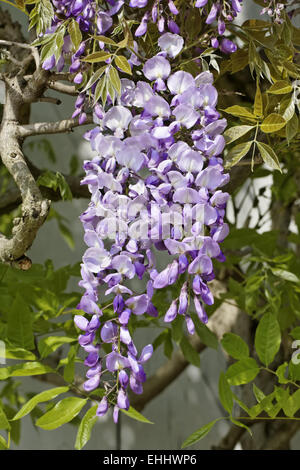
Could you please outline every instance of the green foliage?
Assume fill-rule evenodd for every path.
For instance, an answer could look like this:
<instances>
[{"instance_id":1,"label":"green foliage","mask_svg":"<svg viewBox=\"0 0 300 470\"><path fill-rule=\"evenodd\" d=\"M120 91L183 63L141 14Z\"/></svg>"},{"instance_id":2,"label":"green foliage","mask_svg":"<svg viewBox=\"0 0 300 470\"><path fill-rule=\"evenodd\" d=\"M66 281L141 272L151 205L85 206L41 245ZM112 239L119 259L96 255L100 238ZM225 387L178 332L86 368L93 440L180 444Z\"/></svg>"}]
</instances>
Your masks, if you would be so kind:
<instances>
[{"instance_id":1,"label":"green foliage","mask_svg":"<svg viewBox=\"0 0 300 470\"><path fill-rule=\"evenodd\" d=\"M255 379L260 370L258 365L256 361L252 358L246 358L238 361L230 366L229 367L226 372L226 377L230 385L239 385L246 384L250 382Z\"/></svg>"},{"instance_id":2,"label":"green foliage","mask_svg":"<svg viewBox=\"0 0 300 470\"><path fill-rule=\"evenodd\" d=\"M69 389L69 387L59 387L48 390L47 390L36 395L25 404L23 406L14 417L13 420L17 420L25 416L31 412L36 406L39 403L51 400L55 398L60 394L67 392Z\"/></svg>"},{"instance_id":3,"label":"green foliage","mask_svg":"<svg viewBox=\"0 0 300 470\"><path fill-rule=\"evenodd\" d=\"M216 422L220 420L222 418L219 418L205 425L198 430L196 431L192 434L184 441L182 445L182 449L190 446L196 443L205 437L212 429Z\"/></svg>"},{"instance_id":4,"label":"green foliage","mask_svg":"<svg viewBox=\"0 0 300 470\"><path fill-rule=\"evenodd\" d=\"M95 405L89 409L84 416L81 421L78 430L76 438L75 447L77 450L81 450L86 444L90 439L91 437L92 430L97 420L96 412L97 408L97 405Z\"/></svg>"},{"instance_id":5,"label":"green foliage","mask_svg":"<svg viewBox=\"0 0 300 470\"><path fill-rule=\"evenodd\" d=\"M131 418L140 422L150 424L154 424L150 421L144 416L132 407L130 406L131 407L127 410L122 409L121 411L126 415Z\"/></svg>"},{"instance_id":6,"label":"green foliage","mask_svg":"<svg viewBox=\"0 0 300 470\"><path fill-rule=\"evenodd\" d=\"M240 359L247 358L249 355L249 348L245 341L237 335L232 333L226 333L223 337L221 341L221 343L223 347L228 354L235 359Z\"/></svg>"},{"instance_id":7,"label":"green foliage","mask_svg":"<svg viewBox=\"0 0 300 470\"><path fill-rule=\"evenodd\" d=\"M72 194L69 186L66 181L64 177L60 172L56 172L55 174L47 170L42 175L38 177L37 183L41 186L44 186L52 189L55 191L59 191L62 199L65 200L72 200Z\"/></svg>"},{"instance_id":8,"label":"green foliage","mask_svg":"<svg viewBox=\"0 0 300 470\"><path fill-rule=\"evenodd\" d=\"M275 356L279 349L281 341L281 334L279 325L277 320L275 316L270 313L264 314L259 323L256 331L255 340L255 348L259 358L263 363L267 366L273 361Z\"/></svg>"},{"instance_id":9,"label":"green foliage","mask_svg":"<svg viewBox=\"0 0 300 470\"><path fill-rule=\"evenodd\" d=\"M36 425L41 428L47 430L51 430L56 429L64 424L69 422L76 417L87 402L87 399L85 399L74 397L69 397L60 401L52 408L43 415L36 421Z\"/></svg>"}]
</instances>

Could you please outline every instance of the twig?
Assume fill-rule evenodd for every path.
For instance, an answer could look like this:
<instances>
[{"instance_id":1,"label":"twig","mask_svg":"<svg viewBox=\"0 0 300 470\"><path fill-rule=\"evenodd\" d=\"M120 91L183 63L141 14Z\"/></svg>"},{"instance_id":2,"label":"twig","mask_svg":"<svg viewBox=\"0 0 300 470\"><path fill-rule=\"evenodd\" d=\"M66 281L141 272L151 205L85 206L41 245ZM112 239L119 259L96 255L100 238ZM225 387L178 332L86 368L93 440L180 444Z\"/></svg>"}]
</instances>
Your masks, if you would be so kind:
<instances>
[{"instance_id":1,"label":"twig","mask_svg":"<svg viewBox=\"0 0 300 470\"><path fill-rule=\"evenodd\" d=\"M9 47L17 47L30 50L33 55L36 64L36 68L38 69L40 65L40 62L38 50L36 49L37 48L26 43L22 43L11 41L4 40L0 40L0 45L6 46Z\"/></svg>"}]
</instances>

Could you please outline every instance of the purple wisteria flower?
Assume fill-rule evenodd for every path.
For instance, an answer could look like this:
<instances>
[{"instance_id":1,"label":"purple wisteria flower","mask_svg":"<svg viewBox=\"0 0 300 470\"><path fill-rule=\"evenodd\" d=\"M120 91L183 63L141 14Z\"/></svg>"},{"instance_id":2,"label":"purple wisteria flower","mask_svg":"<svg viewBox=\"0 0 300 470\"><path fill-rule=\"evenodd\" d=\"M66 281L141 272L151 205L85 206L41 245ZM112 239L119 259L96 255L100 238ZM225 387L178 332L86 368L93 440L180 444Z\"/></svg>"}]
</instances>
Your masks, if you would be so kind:
<instances>
[{"instance_id":1,"label":"purple wisteria flower","mask_svg":"<svg viewBox=\"0 0 300 470\"><path fill-rule=\"evenodd\" d=\"M145 376L143 365L152 355L152 345L147 345L139 356L128 326L132 315L158 316L158 307L153 300L155 291L179 283L180 291L178 298L173 299L164 317L164 322L173 322L178 314L183 316L189 333L194 334L195 326L190 314L192 308L202 323L209 321L204 307L215 302L207 283L214 278L213 259L225 261L219 245L228 233L228 227L224 220L228 194L220 190L230 179L224 170L221 156L225 143L222 133L226 126L226 120L221 118L216 109L218 95L213 85L213 76L208 72L203 72L196 77L184 71L172 73L169 58L176 56L183 49L183 41L175 34L165 33L160 39L161 53L146 61L143 67L144 80L140 79L137 83L126 79L121 80L122 92L118 105L99 110L99 126L85 134L97 154L92 161L84 161L85 176L82 183L87 184L91 193L91 202L81 217L88 247L83 257L81 286L86 290L78 307L92 315L91 321L77 315L74 322L83 331L78 340L88 354L85 362L89 369L84 389L91 391L100 385L102 374L109 373L118 378L117 383L107 390L107 395L99 404L97 415L102 416L113 403L115 422L120 409L129 409L128 386L134 393L142 393ZM112 318L101 323L102 310L97 311L98 289L105 286L104 296L113 313ZM163 250L174 258L159 272L156 266L157 250ZM134 292L130 283L134 279L145 280L147 286L144 292ZM111 352L101 355L101 342L111 346ZM182 129L189 137L187 141L176 137ZM96 329L100 330L100 344L96 338ZM115 402L108 397L116 390ZM79 95L78 106L83 101Z\"/></svg>"},{"instance_id":2,"label":"purple wisteria flower","mask_svg":"<svg viewBox=\"0 0 300 470\"><path fill-rule=\"evenodd\" d=\"M117 422L120 409L129 410L128 390L141 394L146 377L144 365L154 353L151 343L139 352L132 337L131 324L134 317L145 315L156 318L160 313L168 324L183 315L188 333L195 334L195 325L190 312L194 311L201 322L208 323L205 305L212 305L214 300L208 284L214 277L213 260L225 261L220 245L228 234L229 229L224 220L228 193L221 191L230 178L224 171L222 156L225 140L222 135L227 123L216 110L218 95L213 83L213 75L206 70L195 77L184 70L173 71L171 61L184 51L184 41L176 22L179 12L174 1L122 0L107 0L99 4L85 0L53 0L56 15L51 28L52 34L60 27L64 18L75 19L83 37L75 52L68 33L65 37L61 55L49 55L43 63L43 69L63 71L66 59L76 85L86 83L86 65L81 58L90 51L89 38L95 35L110 35L122 7L140 9L140 23L135 31L137 37L145 35L150 21L156 24L160 34L158 41L159 53L143 62L136 43L128 56L131 67L138 67L138 81L121 78L121 92L116 101L108 93L106 106L102 106L95 100L93 107L95 128L84 134L96 156L84 162L85 176L80 183L88 186L91 196L90 204L80 217L85 233L84 238L87 248L82 258L80 287L85 290L77 307L85 314L74 316L74 322L79 331L78 342L86 353L84 363L88 367L84 388L88 394L103 384L105 394L99 403L96 414L101 417L113 406L113 420ZM240 10L241 2L236 0L226 2L198 0L194 4L206 18L208 26L216 23L218 32L211 40L226 54L236 51L236 45L226 37L219 40L216 36L223 36L226 22L233 20ZM90 86L90 93L83 87L76 100L74 115L82 123L87 119L86 110L97 88L97 81ZM161 312L155 301L155 291L175 286L179 296L172 299L166 312ZM165 251L167 262L159 269L160 251ZM104 42L98 41L100 50L107 50ZM107 60L107 76L111 62ZM98 306L101 287L101 308Z\"/></svg>"}]
</instances>

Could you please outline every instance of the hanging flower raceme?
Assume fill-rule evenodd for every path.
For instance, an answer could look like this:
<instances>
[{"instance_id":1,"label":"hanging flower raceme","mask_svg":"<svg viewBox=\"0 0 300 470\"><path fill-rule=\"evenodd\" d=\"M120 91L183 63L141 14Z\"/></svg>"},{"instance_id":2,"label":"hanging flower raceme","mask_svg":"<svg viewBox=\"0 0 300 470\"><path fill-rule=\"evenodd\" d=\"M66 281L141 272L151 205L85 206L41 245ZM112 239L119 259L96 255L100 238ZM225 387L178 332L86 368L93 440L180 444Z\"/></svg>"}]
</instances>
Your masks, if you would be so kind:
<instances>
[{"instance_id":1,"label":"hanging flower raceme","mask_svg":"<svg viewBox=\"0 0 300 470\"><path fill-rule=\"evenodd\" d=\"M111 55L105 43L101 38L110 37L119 23L118 15L125 16L129 10L145 11L140 19L140 23L134 33L137 38L146 34L149 21L156 23L160 35L169 30L169 36L163 34L165 45L161 42L160 47L172 58L182 46L182 39L179 35L180 29L176 23L176 18L179 12L173 0L155 0L148 9L148 0L104 0L100 5L97 1L77 0L52 0L54 11L54 18L51 26L35 44L43 45L42 56L44 70L51 70L56 68L57 72L62 72L67 66L69 71L73 76L73 82L81 91L76 101L72 118L78 117L79 124L83 124L87 120L86 108L93 106L97 115L102 116L102 110L95 99L93 103L89 98L95 94L99 80L94 80L89 74L92 70L85 61L87 56L97 51L107 52L107 58L104 62L109 66L111 62ZM225 21L231 21L241 9L241 2L237 0L231 0L231 2L220 1L214 2L210 10L207 10L207 1L197 0L193 6L201 9L201 14L207 16L206 23L210 25L217 22L218 35L213 31L209 33L212 47L221 49L224 53L228 54L236 51L237 47L231 40L226 37L219 42L217 36L222 36L225 30ZM135 41L128 61L131 67L140 66L138 43ZM156 87L161 86L164 77L156 77ZM151 75L156 73L149 67L147 78L152 81ZM155 59L153 63L158 63L159 59ZM92 81L89 86L89 77Z\"/></svg>"},{"instance_id":2,"label":"hanging flower raceme","mask_svg":"<svg viewBox=\"0 0 300 470\"><path fill-rule=\"evenodd\" d=\"M189 312L194 308L201 322L208 322L204 304L211 305L214 300L207 283L214 278L212 258L223 262L224 258L219 245L229 232L224 219L226 203L229 196L220 189L228 182L229 177L224 172L221 154L226 143L222 135L227 122L216 111L217 92L213 85L213 75L205 71L195 78L185 71L172 72L171 61L183 48L183 39L177 34L166 33L159 39L160 53L145 62L143 69L144 79L136 82L122 78L122 91L118 104L93 115L98 126L85 135L98 155L93 160L84 162L86 175L81 184L87 184L91 194L91 202L81 218L85 232L85 241L88 247L83 257L81 286L85 292L78 307L91 317L90 321L78 315L74 322L83 331L78 340L88 354L84 362L89 368L84 386L87 392L94 390L101 382L105 384L105 396L100 403L97 414L101 417L113 404L115 422L120 408L129 409L128 386L134 393L142 393L146 378L143 365L152 355L153 348L148 344L140 355L129 332L131 315L144 315L157 316L159 305L154 305L153 298L155 291L175 284L179 286L180 294L171 304L164 317L165 322L171 322L179 315L184 316L189 334L194 334L195 328ZM100 302L110 306L112 313L107 321L102 321L103 314L98 305L100 287L105 289ZM156 262L159 251L164 251L168 261L159 272ZM141 282L139 292L133 292L132 282L135 278ZM111 344L111 352L105 354L101 344Z\"/></svg>"},{"instance_id":3,"label":"hanging flower raceme","mask_svg":"<svg viewBox=\"0 0 300 470\"><path fill-rule=\"evenodd\" d=\"M148 28L148 24L150 21L156 24L159 32L163 34L166 30L174 33L179 33L180 29L176 22L176 16L180 13L175 4L173 0L154 0L150 9L145 8L148 6L148 0L130 0L129 6L135 8L144 8L146 9L140 24L135 32L136 37L143 36L146 34Z\"/></svg>"},{"instance_id":4,"label":"hanging flower raceme","mask_svg":"<svg viewBox=\"0 0 300 470\"><path fill-rule=\"evenodd\" d=\"M214 1L209 9L208 6L208 0L196 0L195 7L202 9L202 14L206 16L206 24L210 25L216 22L217 24L217 35L211 33L211 43L212 47L217 48L219 47L221 51L227 54L234 53L237 49L237 45L227 38L222 38L226 30L226 22L232 22L242 8L242 0L232 0L228 1L220 0Z\"/></svg>"},{"instance_id":5,"label":"hanging flower raceme","mask_svg":"<svg viewBox=\"0 0 300 470\"><path fill-rule=\"evenodd\" d=\"M261 11L260 15L266 14L273 19L274 22L278 24L282 24L284 20L283 15L285 7L284 3L279 2L276 0L263 0L266 5Z\"/></svg>"}]
</instances>

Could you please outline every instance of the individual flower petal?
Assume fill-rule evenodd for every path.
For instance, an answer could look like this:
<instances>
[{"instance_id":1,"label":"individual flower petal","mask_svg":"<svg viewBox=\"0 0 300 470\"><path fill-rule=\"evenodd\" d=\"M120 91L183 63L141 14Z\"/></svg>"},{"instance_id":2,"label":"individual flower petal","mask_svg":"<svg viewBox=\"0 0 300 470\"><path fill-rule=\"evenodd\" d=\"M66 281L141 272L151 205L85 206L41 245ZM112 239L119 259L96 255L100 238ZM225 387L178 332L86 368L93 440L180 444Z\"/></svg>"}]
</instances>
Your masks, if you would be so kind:
<instances>
[{"instance_id":1,"label":"individual flower petal","mask_svg":"<svg viewBox=\"0 0 300 470\"><path fill-rule=\"evenodd\" d=\"M183 47L184 43L184 40L180 35L176 34L168 33L164 33L158 40L158 44L161 50L167 52L168 56L172 58L176 57L181 51Z\"/></svg>"},{"instance_id":2,"label":"individual flower petal","mask_svg":"<svg viewBox=\"0 0 300 470\"><path fill-rule=\"evenodd\" d=\"M148 304L149 301L147 296L145 294L141 295L129 298L125 303L131 309L134 314L139 315L140 315L146 312Z\"/></svg>"},{"instance_id":3,"label":"individual flower petal","mask_svg":"<svg viewBox=\"0 0 300 470\"><path fill-rule=\"evenodd\" d=\"M84 331L86 331L88 327L89 322L88 321L86 318L80 315L75 315L74 319L74 323L75 323L77 327Z\"/></svg>"},{"instance_id":4,"label":"individual flower petal","mask_svg":"<svg viewBox=\"0 0 300 470\"><path fill-rule=\"evenodd\" d=\"M86 392L90 392L94 390L99 386L100 380L100 374L97 374L85 382L84 381L83 387Z\"/></svg>"},{"instance_id":5,"label":"individual flower petal","mask_svg":"<svg viewBox=\"0 0 300 470\"><path fill-rule=\"evenodd\" d=\"M170 307L166 313L164 319L165 322L172 322L176 317L178 312L177 307L177 300L173 300L170 306Z\"/></svg>"},{"instance_id":6,"label":"individual flower petal","mask_svg":"<svg viewBox=\"0 0 300 470\"><path fill-rule=\"evenodd\" d=\"M144 363L150 359L153 353L153 348L152 344L148 344L150 345L145 346L142 351L139 360L139 362Z\"/></svg>"},{"instance_id":7,"label":"individual flower petal","mask_svg":"<svg viewBox=\"0 0 300 470\"><path fill-rule=\"evenodd\" d=\"M195 81L193 77L190 73L182 71L178 71L169 77L167 84L169 89L172 94L177 95L181 94L189 88L191 87L195 87Z\"/></svg>"},{"instance_id":8,"label":"individual flower petal","mask_svg":"<svg viewBox=\"0 0 300 470\"><path fill-rule=\"evenodd\" d=\"M126 391L121 388L118 393L117 398L117 404L120 409L123 409L128 410L130 405L129 402L129 400Z\"/></svg>"},{"instance_id":9,"label":"individual flower petal","mask_svg":"<svg viewBox=\"0 0 300 470\"><path fill-rule=\"evenodd\" d=\"M168 60L161 56L156 56L146 61L145 64L143 68L143 72L146 78L151 81L159 79L165 79L170 75L171 69L170 65L168 61Z\"/></svg>"},{"instance_id":10,"label":"individual flower petal","mask_svg":"<svg viewBox=\"0 0 300 470\"><path fill-rule=\"evenodd\" d=\"M190 265L187 271L191 274L210 274L212 271L213 267L211 259L206 255L199 255Z\"/></svg>"},{"instance_id":11,"label":"individual flower petal","mask_svg":"<svg viewBox=\"0 0 300 470\"><path fill-rule=\"evenodd\" d=\"M108 402L107 397L103 397L98 406L96 411L96 415L99 417L104 416L108 410Z\"/></svg>"}]
</instances>

